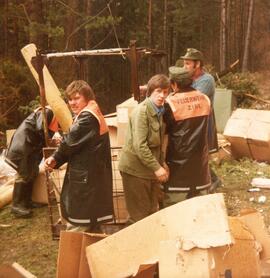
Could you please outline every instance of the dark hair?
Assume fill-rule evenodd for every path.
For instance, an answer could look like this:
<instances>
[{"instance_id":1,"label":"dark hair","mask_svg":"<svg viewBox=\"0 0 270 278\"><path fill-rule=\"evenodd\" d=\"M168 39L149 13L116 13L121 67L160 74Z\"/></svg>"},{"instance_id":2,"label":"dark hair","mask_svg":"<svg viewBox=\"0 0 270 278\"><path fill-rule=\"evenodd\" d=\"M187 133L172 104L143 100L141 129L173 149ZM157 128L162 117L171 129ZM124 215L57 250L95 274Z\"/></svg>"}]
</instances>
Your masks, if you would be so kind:
<instances>
[{"instance_id":1,"label":"dark hair","mask_svg":"<svg viewBox=\"0 0 270 278\"><path fill-rule=\"evenodd\" d=\"M86 81L82 80L74 80L74 81L70 83L67 87L65 91L65 94L68 99L73 95L77 93L84 96L84 97L87 101L94 100L95 100L95 95L92 89L88 83Z\"/></svg>"},{"instance_id":2,"label":"dark hair","mask_svg":"<svg viewBox=\"0 0 270 278\"><path fill-rule=\"evenodd\" d=\"M155 75L151 78L150 79L147 84L147 91L146 95L149 97L155 89L159 88L164 89L166 89L170 87L170 82L169 78L165 75L163 74L158 74L156 75Z\"/></svg>"}]
</instances>

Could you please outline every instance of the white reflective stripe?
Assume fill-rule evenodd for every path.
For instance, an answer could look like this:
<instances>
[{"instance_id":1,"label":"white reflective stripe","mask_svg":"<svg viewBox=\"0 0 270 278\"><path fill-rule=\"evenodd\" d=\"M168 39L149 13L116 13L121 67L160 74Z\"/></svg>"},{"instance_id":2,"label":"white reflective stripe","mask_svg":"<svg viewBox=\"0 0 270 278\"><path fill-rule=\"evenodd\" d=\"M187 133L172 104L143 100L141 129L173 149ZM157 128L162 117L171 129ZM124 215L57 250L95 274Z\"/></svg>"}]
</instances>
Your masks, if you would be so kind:
<instances>
[{"instance_id":1,"label":"white reflective stripe","mask_svg":"<svg viewBox=\"0 0 270 278\"><path fill-rule=\"evenodd\" d=\"M102 217L98 218L97 217L97 221L108 220L113 218L113 215L109 215L107 216Z\"/></svg>"},{"instance_id":2,"label":"white reflective stripe","mask_svg":"<svg viewBox=\"0 0 270 278\"><path fill-rule=\"evenodd\" d=\"M91 220L89 219L78 219L70 218L70 217L67 219L75 223L91 223ZM108 215L103 217L97 218L97 221L101 221L106 220L113 219L113 215Z\"/></svg>"},{"instance_id":3,"label":"white reflective stripe","mask_svg":"<svg viewBox=\"0 0 270 278\"><path fill-rule=\"evenodd\" d=\"M176 191L180 191L181 193L181 191L186 192L190 191L190 187L168 187L168 190ZM208 184L200 186L196 186L196 190L200 190L205 189L211 186L211 183Z\"/></svg>"},{"instance_id":4,"label":"white reflective stripe","mask_svg":"<svg viewBox=\"0 0 270 278\"><path fill-rule=\"evenodd\" d=\"M68 221L69 220L75 223L91 223L90 219L76 219L68 217Z\"/></svg>"}]
</instances>

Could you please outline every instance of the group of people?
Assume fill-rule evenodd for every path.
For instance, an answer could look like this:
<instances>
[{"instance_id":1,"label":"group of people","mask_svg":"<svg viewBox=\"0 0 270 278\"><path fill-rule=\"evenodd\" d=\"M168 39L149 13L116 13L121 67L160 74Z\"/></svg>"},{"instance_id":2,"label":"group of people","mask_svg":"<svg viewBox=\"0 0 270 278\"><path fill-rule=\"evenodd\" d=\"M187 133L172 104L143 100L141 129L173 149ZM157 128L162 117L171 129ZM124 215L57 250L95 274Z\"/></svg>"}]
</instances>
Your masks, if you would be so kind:
<instances>
[{"instance_id":1,"label":"group of people","mask_svg":"<svg viewBox=\"0 0 270 278\"><path fill-rule=\"evenodd\" d=\"M213 183L218 179L209 168L208 161L209 151L217 150L217 143L213 110L213 100L215 89L215 85L213 77L203 71L203 57L200 51L190 48L183 57L184 67L174 66L169 68L169 77L162 74L155 75L147 82L146 99L135 108L130 118L124 147L121 152L119 167L122 177L125 197L129 218L129 223L133 223L155 212L160 208L200 194L207 194ZM97 103L92 88L84 80L74 80L67 88L65 92L70 108L75 117L68 133L62 135L61 141L54 154L44 161L45 169L50 170L57 168L67 162L67 169L62 189L60 202L62 215L67 221L69 229L82 229L86 231L98 231L100 223L113 220L112 177L112 170L108 127ZM42 148L45 144L41 112L40 108L26 118L15 133L6 154L6 160L17 172L13 195L12 213L17 217L31 217L31 197L33 182L38 173L38 166L42 158ZM49 107L45 109L50 137L58 129L52 111Z\"/></svg>"}]
</instances>

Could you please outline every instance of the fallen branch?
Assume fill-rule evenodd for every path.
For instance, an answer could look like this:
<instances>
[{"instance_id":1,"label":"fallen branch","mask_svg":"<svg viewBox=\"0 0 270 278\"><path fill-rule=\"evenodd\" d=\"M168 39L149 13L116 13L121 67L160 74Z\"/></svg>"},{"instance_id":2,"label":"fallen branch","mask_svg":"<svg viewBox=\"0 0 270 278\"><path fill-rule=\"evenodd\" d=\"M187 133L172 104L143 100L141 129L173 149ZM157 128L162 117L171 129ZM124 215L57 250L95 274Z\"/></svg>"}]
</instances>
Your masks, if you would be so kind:
<instances>
[{"instance_id":1,"label":"fallen branch","mask_svg":"<svg viewBox=\"0 0 270 278\"><path fill-rule=\"evenodd\" d=\"M244 93L243 95L244 95L251 98L265 103L270 104L270 101L269 100L265 100L259 97L257 97L253 95L248 93Z\"/></svg>"}]
</instances>

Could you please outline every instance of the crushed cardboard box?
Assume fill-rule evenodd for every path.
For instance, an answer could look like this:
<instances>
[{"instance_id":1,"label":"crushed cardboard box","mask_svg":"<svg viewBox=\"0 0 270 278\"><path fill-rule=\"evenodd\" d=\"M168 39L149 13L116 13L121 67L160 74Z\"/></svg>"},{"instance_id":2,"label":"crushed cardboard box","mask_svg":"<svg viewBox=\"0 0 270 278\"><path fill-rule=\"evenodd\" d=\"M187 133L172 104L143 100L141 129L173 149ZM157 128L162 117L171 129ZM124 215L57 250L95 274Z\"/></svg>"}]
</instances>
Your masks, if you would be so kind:
<instances>
[{"instance_id":1,"label":"crushed cardboard box","mask_svg":"<svg viewBox=\"0 0 270 278\"><path fill-rule=\"evenodd\" d=\"M37 277L28 271L19 264L15 262L11 265L7 264L0 265L0 277L3 278L37 278Z\"/></svg>"},{"instance_id":2,"label":"crushed cardboard box","mask_svg":"<svg viewBox=\"0 0 270 278\"><path fill-rule=\"evenodd\" d=\"M247 277L260 277L260 268L259 257L256 243L253 235L249 232L241 221L236 218L230 218L230 230L235 240L234 244L205 249L197 248L186 251L181 248L181 245L178 240L164 241L160 243L159 258L159 276L162 278L176 278L180 277L184 278L191 277L195 278L216 277L226 277L226 274L232 274L228 277L246 278Z\"/></svg>"},{"instance_id":3,"label":"crushed cardboard box","mask_svg":"<svg viewBox=\"0 0 270 278\"><path fill-rule=\"evenodd\" d=\"M235 158L248 157L254 159L258 161L270 161L270 111L249 109L236 109L233 113L227 123L224 131L224 135L231 144L232 153Z\"/></svg>"},{"instance_id":4,"label":"crushed cardboard box","mask_svg":"<svg viewBox=\"0 0 270 278\"><path fill-rule=\"evenodd\" d=\"M159 243L164 240L179 239L183 250L189 250L195 247L206 248L228 245L234 242L230 232L223 196L222 194L213 194L194 198L184 201L155 213L116 233L98 242L91 245L86 248L87 259L89 264L92 277L104 278L111 277L127 277L136 274L141 264L157 263L158 258Z\"/></svg>"},{"instance_id":5,"label":"crushed cardboard box","mask_svg":"<svg viewBox=\"0 0 270 278\"><path fill-rule=\"evenodd\" d=\"M57 268L57 278L90 278L92 277L90 273L89 267L87 261L85 251L86 246L88 246L104 238L106 236L102 234L92 234L80 232L61 231L60 236L58 257Z\"/></svg>"}]
</instances>

